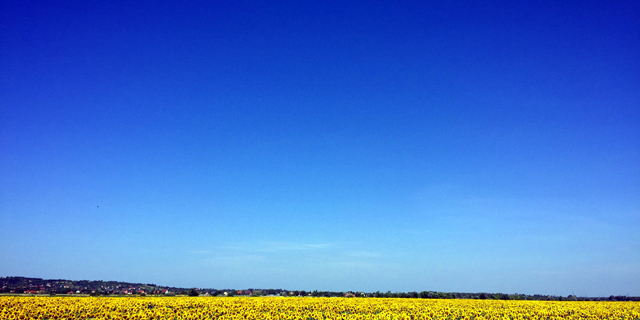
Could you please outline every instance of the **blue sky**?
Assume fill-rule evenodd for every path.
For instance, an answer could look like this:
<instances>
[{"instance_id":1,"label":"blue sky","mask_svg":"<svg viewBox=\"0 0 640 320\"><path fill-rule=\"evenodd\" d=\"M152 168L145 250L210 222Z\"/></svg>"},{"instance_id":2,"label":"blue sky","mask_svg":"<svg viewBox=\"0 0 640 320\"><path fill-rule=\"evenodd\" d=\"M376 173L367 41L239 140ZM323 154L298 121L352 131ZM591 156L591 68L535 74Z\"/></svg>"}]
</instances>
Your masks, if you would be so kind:
<instances>
[{"instance_id":1,"label":"blue sky","mask_svg":"<svg viewBox=\"0 0 640 320\"><path fill-rule=\"evenodd\" d=\"M240 288L283 288L303 290L418 291L422 290L603 296L640 294L640 25L638 1L434 2L278 2L78 1L2 1L0 13L0 276L129 281L186 287Z\"/></svg>"}]
</instances>

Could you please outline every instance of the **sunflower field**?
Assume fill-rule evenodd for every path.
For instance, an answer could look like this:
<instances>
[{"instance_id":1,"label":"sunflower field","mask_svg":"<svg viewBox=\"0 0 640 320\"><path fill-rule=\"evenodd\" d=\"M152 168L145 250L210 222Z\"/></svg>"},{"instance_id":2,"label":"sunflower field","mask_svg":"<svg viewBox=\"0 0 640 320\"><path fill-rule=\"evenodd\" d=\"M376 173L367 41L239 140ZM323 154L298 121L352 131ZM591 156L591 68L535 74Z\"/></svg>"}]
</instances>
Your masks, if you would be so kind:
<instances>
[{"instance_id":1,"label":"sunflower field","mask_svg":"<svg viewBox=\"0 0 640 320\"><path fill-rule=\"evenodd\" d=\"M431 319L454 320L530 320L534 319L551 320L558 319L583 320L607 319L640 320L640 302L538 301L462 300L371 298L322 298L240 297L24 297L4 296L0 298L0 319L7 320L47 319L142 320L151 319L196 320L214 319L219 320L257 320L261 319L278 320L424 320Z\"/></svg>"}]
</instances>

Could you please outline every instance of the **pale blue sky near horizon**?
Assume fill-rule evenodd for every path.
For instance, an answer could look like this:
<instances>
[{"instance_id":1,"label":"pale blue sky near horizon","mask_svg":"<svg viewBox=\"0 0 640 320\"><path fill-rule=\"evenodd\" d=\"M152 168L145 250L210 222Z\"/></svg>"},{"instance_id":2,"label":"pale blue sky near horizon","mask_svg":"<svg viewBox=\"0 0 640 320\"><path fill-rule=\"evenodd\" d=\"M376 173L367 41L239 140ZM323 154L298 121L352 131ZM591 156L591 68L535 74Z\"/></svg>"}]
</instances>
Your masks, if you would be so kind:
<instances>
[{"instance_id":1,"label":"pale blue sky near horizon","mask_svg":"<svg viewBox=\"0 0 640 320\"><path fill-rule=\"evenodd\" d=\"M640 295L640 3L636 1L435 2L333 1L316 3L232 1L183 3L176 1L3 1L0 10L0 276L126 281L183 287L232 288L280 288L308 290L489 292L593 296Z\"/></svg>"}]
</instances>

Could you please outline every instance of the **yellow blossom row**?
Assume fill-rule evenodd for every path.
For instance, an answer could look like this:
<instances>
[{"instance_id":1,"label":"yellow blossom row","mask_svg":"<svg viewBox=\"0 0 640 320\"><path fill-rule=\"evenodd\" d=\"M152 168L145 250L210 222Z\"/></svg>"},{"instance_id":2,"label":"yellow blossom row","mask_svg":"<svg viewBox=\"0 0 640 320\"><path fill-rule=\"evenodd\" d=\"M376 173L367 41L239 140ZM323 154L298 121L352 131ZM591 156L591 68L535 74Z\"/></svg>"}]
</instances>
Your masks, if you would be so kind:
<instances>
[{"instance_id":1,"label":"yellow blossom row","mask_svg":"<svg viewBox=\"0 0 640 320\"><path fill-rule=\"evenodd\" d=\"M466 300L367 298L291 298L269 297L256 298L242 297L65 297L15 297L5 296L0 298L0 319L17 320L63 320L152 320L156 319L185 320L375 320L555 320L563 319L578 320L612 319L621 320L640 320L640 302L587 302L565 301L561 302L533 301Z\"/></svg>"}]
</instances>

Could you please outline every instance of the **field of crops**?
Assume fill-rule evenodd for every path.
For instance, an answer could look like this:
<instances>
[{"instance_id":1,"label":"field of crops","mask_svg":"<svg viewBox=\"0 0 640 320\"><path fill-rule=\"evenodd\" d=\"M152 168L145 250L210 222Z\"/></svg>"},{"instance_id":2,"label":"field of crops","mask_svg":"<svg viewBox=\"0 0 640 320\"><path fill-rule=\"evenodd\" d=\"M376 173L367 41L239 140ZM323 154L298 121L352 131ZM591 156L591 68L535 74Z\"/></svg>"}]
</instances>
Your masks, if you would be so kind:
<instances>
[{"instance_id":1,"label":"field of crops","mask_svg":"<svg viewBox=\"0 0 640 320\"><path fill-rule=\"evenodd\" d=\"M451 300L368 298L278 298L274 297L252 298L238 297L234 298L198 297L141 297L125 298L89 297L76 298L70 297L0 297L0 319L97 319L124 319L131 320L154 319L190 319L247 320L256 319L349 320L381 319L400 320L440 319L459 320L509 320L542 319L546 320L561 319L622 319L627 320L640 319L640 302L565 302L477 300Z\"/></svg>"}]
</instances>

